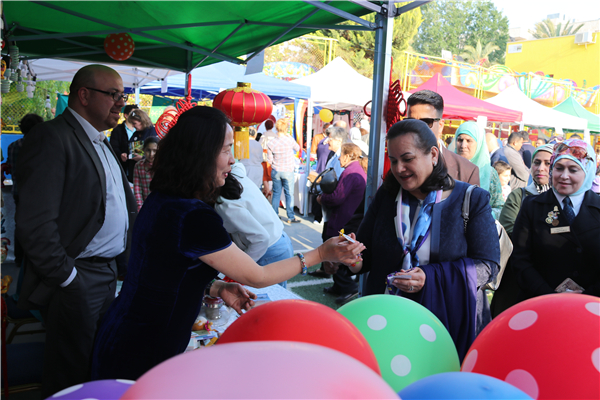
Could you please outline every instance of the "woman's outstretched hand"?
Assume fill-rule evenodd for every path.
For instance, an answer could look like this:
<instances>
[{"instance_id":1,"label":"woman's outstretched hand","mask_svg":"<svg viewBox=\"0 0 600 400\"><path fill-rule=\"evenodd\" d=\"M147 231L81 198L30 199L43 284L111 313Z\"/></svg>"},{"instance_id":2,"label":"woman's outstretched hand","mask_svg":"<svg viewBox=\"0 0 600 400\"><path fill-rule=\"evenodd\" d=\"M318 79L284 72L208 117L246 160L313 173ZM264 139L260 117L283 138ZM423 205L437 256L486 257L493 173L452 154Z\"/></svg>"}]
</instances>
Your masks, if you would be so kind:
<instances>
[{"instance_id":1,"label":"woman's outstretched hand","mask_svg":"<svg viewBox=\"0 0 600 400\"><path fill-rule=\"evenodd\" d=\"M227 306L233 308L240 315L243 309L247 311L255 305L253 299L256 299L256 294L246 289L241 285L237 283L225 283L219 290L219 297L221 297Z\"/></svg>"},{"instance_id":2,"label":"woman's outstretched hand","mask_svg":"<svg viewBox=\"0 0 600 400\"><path fill-rule=\"evenodd\" d=\"M353 243L342 237L333 237L328 240L318 248L322 259L325 261L329 261L335 263L341 263L349 265L355 264L358 262L362 261L361 253L366 247L361 243L356 241ZM356 237L353 232L349 235L354 241Z\"/></svg>"}]
</instances>

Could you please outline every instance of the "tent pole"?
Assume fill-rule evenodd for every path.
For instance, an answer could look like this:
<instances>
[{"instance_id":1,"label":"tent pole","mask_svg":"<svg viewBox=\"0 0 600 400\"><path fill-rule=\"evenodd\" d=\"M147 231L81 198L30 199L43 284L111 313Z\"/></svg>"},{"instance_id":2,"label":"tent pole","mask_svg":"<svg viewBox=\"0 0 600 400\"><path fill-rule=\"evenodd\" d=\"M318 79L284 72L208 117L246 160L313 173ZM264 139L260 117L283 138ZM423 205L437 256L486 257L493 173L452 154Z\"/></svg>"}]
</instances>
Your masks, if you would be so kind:
<instances>
[{"instance_id":1,"label":"tent pole","mask_svg":"<svg viewBox=\"0 0 600 400\"><path fill-rule=\"evenodd\" d=\"M386 103L389 90L391 61L391 46L393 35L393 18L387 17L387 11L384 6L383 14L376 15L376 22L377 26L375 40L375 51L373 81L373 93L371 111L371 130L369 140L369 162L366 201L365 207L368 207L382 181L384 154L384 149L386 130L386 117L384 113L384 108Z\"/></svg>"},{"instance_id":2,"label":"tent pole","mask_svg":"<svg viewBox=\"0 0 600 400\"><path fill-rule=\"evenodd\" d=\"M375 45L373 79L373 93L371 107L371 119L369 141L369 160L365 204L365 214L382 181L384 161L384 150L386 130L386 117L384 112L389 90L391 64L394 18L388 14L388 6L394 7L393 3L382 4L382 11L376 15ZM361 297L366 283L365 274L360 274L359 295Z\"/></svg>"},{"instance_id":3,"label":"tent pole","mask_svg":"<svg viewBox=\"0 0 600 400\"><path fill-rule=\"evenodd\" d=\"M312 98L309 98L307 105L307 134L306 151L307 157L305 174L306 172L307 181L310 171L310 152L312 144L312 136L313 108L313 103ZM304 218L308 217L308 207L309 203L308 201L309 193L309 189L308 185L304 185L302 189L304 192Z\"/></svg>"}]
</instances>

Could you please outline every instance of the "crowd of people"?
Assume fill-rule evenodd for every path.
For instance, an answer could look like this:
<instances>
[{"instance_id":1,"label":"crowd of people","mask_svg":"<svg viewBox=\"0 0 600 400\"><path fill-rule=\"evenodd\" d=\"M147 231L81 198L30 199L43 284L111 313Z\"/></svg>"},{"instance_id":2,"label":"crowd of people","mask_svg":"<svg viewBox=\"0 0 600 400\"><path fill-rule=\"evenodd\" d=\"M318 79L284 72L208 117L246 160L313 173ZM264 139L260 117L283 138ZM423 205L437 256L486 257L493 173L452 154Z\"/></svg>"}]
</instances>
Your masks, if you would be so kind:
<instances>
[{"instance_id":1,"label":"crowd of people","mask_svg":"<svg viewBox=\"0 0 600 400\"><path fill-rule=\"evenodd\" d=\"M526 131L511 132L506 145L472 121L460 125L448 147L442 137L445 125L443 97L426 89L408 97L407 116L387 132L387 152L391 166L373 199L366 199L369 121L358 121L351 128L341 119L315 136L309 152L317 157L317 173L332 169L338 182L330 192L315 196L312 210L317 222L321 220L323 244L314 250L295 254L282 222L299 223L294 211L294 172L299 145L290 135L289 119L267 120L261 138L251 129L250 157L237 163L232 154L233 132L230 119L214 107L197 106L183 113L165 137L159 140L147 114L135 106L125 106L127 99L119 73L99 64L80 68L71 83L68 107L63 113L47 123L29 116L21 122L25 137L9 151L15 180L16 236L23 251L19 307L40 311L46 328L42 397L47 397L67 387L93 379L135 379L163 361L184 351L204 296L218 297L239 313L252 307L256 296L242 284L256 288L280 284L315 265L322 265L310 275L333 278L333 285L324 289L341 305L358 295L357 276L364 275L363 295L386 294L409 298L433 312L448 330L462 360L477 334L502 310L531 297L562 291L600 296L600 197L597 193L598 156L590 144L575 138L531 145ZM508 231L515 247L490 308L484 287L498 275L501 253L495 219ZM278 216L283 191L287 220ZM220 272L241 284L215 279ZM122 290L115 299L117 278L123 278ZM352 240L339 236L342 229ZM103 132L112 130L109 141Z\"/></svg>"}]
</instances>

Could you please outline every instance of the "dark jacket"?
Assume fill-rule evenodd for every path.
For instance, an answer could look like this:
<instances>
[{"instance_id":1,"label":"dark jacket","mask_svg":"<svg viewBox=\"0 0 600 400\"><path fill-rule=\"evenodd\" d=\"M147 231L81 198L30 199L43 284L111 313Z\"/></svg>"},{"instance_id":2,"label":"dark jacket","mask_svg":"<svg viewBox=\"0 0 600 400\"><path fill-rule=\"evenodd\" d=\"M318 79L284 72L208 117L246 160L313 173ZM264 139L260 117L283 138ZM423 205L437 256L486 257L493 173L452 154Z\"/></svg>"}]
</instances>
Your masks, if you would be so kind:
<instances>
[{"instance_id":1,"label":"dark jacket","mask_svg":"<svg viewBox=\"0 0 600 400\"><path fill-rule=\"evenodd\" d=\"M453 179L475 185L480 185L479 168L474 164L465 158L456 154L448 149L444 148L442 154L449 174Z\"/></svg>"},{"instance_id":2,"label":"dark jacket","mask_svg":"<svg viewBox=\"0 0 600 400\"><path fill-rule=\"evenodd\" d=\"M62 114L50 121L35 126L24 139L18 162L19 168L17 173L20 186L20 199L16 214L16 233L27 253L24 276L19 302L19 307L34 309L44 306L58 287L69 277L74 267L74 259L84 250L100 229L104 221L106 197L106 186L104 169L96 151L81 125L68 109ZM129 234L132 228L137 211L136 201L123 173L123 181L129 215Z\"/></svg>"},{"instance_id":3,"label":"dark jacket","mask_svg":"<svg viewBox=\"0 0 600 400\"><path fill-rule=\"evenodd\" d=\"M489 202L489 192L476 187L471 196L470 218L465 235L461 209L468 184L456 180L456 185L449 197L433 206L431 229L430 256L429 264L420 266L426 274L425 286L420 292L413 294L401 292L402 296L418 302L426 307L439 318L450 332L462 359L476 334L491 318L484 291L479 289L497 274L500 255L498 237ZM404 255L403 250L397 238L394 219L396 215L396 196L381 186L367 211L358 231L357 239L366 246L363 256L363 266L360 273L369 272L364 295L384 293L388 274L400 270Z\"/></svg>"},{"instance_id":4,"label":"dark jacket","mask_svg":"<svg viewBox=\"0 0 600 400\"><path fill-rule=\"evenodd\" d=\"M507 163L508 164L509 162L505 155L503 147L499 147L490 157L490 165L492 166L498 161L503 161Z\"/></svg>"},{"instance_id":5,"label":"dark jacket","mask_svg":"<svg viewBox=\"0 0 600 400\"><path fill-rule=\"evenodd\" d=\"M330 194L323 194L321 198L321 204L327 207L329 215L325 235L328 237L333 237L338 235L338 231L349 221L354 214L363 199L366 188L366 175L358 160L349 164L342 173L339 181L334 192Z\"/></svg>"},{"instance_id":6,"label":"dark jacket","mask_svg":"<svg viewBox=\"0 0 600 400\"><path fill-rule=\"evenodd\" d=\"M565 278L570 278L585 289L584 294L600 296L600 197L591 191L586 192L579 212L570 228L570 232L552 234L551 229L555 227L545 221L551 211L558 206L558 227L564 227L569 225L552 189L539 195L527 197L524 201L514 227L513 236L514 251L511 258L516 272L518 284L523 292L521 300L546 294L555 293L555 289Z\"/></svg>"}]
</instances>

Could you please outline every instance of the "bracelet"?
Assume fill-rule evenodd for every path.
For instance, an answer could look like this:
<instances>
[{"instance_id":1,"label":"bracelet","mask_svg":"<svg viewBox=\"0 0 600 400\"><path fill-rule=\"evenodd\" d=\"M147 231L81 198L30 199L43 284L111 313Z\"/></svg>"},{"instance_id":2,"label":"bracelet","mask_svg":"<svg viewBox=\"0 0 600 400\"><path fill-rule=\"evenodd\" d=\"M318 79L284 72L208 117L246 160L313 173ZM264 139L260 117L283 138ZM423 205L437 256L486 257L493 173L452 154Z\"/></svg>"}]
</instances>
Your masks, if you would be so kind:
<instances>
[{"instance_id":1,"label":"bracelet","mask_svg":"<svg viewBox=\"0 0 600 400\"><path fill-rule=\"evenodd\" d=\"M304 256L302 253L296 253L295 255L300 259L302 270L301 274L303 275L307 275L307 267Z\"/></svg>"},{"instance_id":2,"label":"bracelet","mask_svg":"<svg viewBox=\"0 0 600 400\"><path fill-rule=\"evenodd\" d=\"M214 282L219 280L221 279L215 278L205 287L204 295L206 296L210 296L210 289L211 289Z\"/></svg>"}]
</instances>

